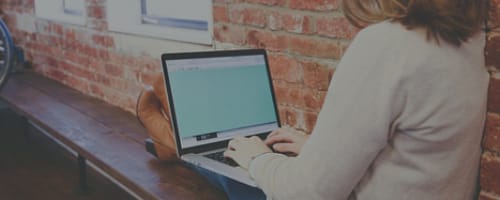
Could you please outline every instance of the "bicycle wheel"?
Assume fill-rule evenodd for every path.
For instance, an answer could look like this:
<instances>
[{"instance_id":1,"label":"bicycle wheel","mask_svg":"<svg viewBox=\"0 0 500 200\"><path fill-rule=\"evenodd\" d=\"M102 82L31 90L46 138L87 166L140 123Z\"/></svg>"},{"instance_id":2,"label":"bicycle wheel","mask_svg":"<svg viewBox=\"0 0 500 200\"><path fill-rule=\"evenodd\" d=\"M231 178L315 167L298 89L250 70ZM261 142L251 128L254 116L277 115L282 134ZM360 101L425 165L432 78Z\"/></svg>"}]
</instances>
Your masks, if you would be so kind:
<instances>
[{"instance_id":1,"label":"bicycle wheel","mask_svg":"<svg viewBox=\"0 0 500 200\"><path fill-rule=\"evenodd\" d=\"M12 39L7 27L3 20L0 19L0 90L6 81L9 73L11 70L13 64L14 52L14 47Z\"/></svg>"}]
</instances>

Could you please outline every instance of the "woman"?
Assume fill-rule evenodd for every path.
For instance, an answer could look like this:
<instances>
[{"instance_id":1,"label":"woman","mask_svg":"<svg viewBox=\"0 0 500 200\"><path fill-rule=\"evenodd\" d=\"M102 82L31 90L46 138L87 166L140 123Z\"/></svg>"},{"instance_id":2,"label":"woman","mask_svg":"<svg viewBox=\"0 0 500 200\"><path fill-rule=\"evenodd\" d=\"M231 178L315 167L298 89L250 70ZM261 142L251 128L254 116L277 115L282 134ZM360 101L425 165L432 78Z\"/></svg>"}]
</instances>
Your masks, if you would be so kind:
<instances>
[{"instance_id":1,"label":"woman","mask_svg":"<svg viewBox=\"0 0 500 200\"><path fill-rule=\"evenodd\" d=\"M333 78L323 107L315 127L310 137L301 135L290 129L280 129L274 132L264 142L257 138L236 138L230 142L225 155L246 168L267 196L273 199L368 199L372 200L411 199L472 199L475 194L475 187L481 150L480 145L485 117L488 82L489 78L485 67L483 50L485 42L485 36L481 29L487 13L487 1L477 0L349 0L342 3L346 17L357 26L366 27L355 38L340 63ZM278 152L290 152L298 154L295 158L272 152L268 145Z\"/></svg>"}]
</instances>

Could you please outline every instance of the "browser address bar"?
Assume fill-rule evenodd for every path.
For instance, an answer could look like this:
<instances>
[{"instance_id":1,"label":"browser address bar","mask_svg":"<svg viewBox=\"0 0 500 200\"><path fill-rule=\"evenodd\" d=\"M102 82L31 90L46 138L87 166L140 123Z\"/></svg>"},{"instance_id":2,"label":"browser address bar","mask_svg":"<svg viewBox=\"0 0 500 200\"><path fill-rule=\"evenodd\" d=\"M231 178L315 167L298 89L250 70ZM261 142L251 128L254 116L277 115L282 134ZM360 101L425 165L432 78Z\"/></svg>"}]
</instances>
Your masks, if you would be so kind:
<instances>
[{"instance_id":1,"label":"browser address bar","mask_svg":"<svg viewBox=\"0 0 500 200\"><path fill-rule=\"evenodd\" d=\"M169 72L182 71L193 70L208 69L227 68L247 66L260 65L265 65L265 61L263 55L259 55L255 56L243 56L224 58L205 58L199 59L179 60L175 60L165 61Z\"/></svg>"}]
</instances>

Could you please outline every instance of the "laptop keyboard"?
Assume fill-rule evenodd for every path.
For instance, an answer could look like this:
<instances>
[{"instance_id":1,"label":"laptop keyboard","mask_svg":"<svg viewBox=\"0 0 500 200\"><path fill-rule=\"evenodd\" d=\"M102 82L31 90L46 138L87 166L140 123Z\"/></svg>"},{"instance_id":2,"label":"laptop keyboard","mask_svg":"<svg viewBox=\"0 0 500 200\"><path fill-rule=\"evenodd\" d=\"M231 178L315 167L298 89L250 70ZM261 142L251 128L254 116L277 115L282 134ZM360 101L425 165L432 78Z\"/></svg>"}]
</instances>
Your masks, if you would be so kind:
<instances>
[{"instance_id":1,"label":"laptop keyboard","mask_svg":"<svg viewBox=\"0 0 500 200\"><path fill-rule=\"evenodd\" d=\"M217 152L205 155L204 156L211 159L221 162L234 167L238 166L238 164L231 159L229 158L225 158L223 155L223 151L219 151L221 152Z\"/></svg>"}]
</instances>

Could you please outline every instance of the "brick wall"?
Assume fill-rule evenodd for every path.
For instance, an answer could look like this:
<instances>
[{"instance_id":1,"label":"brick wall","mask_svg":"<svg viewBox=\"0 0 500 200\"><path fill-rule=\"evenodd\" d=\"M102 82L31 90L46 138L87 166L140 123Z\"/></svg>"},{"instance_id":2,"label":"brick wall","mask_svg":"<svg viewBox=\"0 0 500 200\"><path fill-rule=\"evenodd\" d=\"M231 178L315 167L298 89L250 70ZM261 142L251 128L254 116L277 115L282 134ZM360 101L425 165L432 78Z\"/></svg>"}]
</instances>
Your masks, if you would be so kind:
<instances>
[{"instance_id":1,"label":"brick wall","mask_svg":"<svg viewBox=\"0 0 500 200\"><path fill-rule=\"evenodd\" d=\"M106 0L87 0L87 22L85 26L78 26L39 19L34 15L33 0L0 0L0 9L6 14L5 18L15 38L16 44L24 48L28 59L33 62L35 71L72 87L86 94L99 98L133 112L136 99L142 87L150 82L152 75L161 71L159 56L162 52L241 47L253 47L264 48L268 50L280 113L284 123L309 133L314 125L321 106L331 77L342 54L357 31L342 17L337 0L214 0L214 47L201 46L116 33L108 31L106 17ZM481 199L500 199L500 73L493 72L490 91L488 121L484 144L485 148L481 169ZM487 57L488 65L500 67L500 27L488 35ZM492 0L493 7L491 26L500 26L500 0Z\"/></svg>"},{"instance_id":2,"label":"brick wall","mask_svg":"<svg viewBox=\"0 0 500 200\"><path fill-rule=\"evenodd\" d=\"M484 142L483 144L485 151L483 155L481 163L480 182L481 188L480 199L485 200L500 200L500 71L497 69L500 69L500 0L492 0L492 9L490 17L489 26L493 28L492 32L488 34L486 52L486 61L492 72L492 77L490 83L488 111Z\"/></svg>"},{"instance_id":3,"label":"brick wall","mask_svg":"<svg viewBox=\"0 0 500 200\"><path fill-rule=\"evenodd\" d=\"M215 43L214 47L200 46L123 34L108 31L106 17L106 0L87 0L87 22L84 27L35 18L33 0L2 0L0 4L17 45L21 46L25 49L27 58L33 62L35 71L68 85L86 94L99 98L133 112L135 101L143 85L148 83L152 75L162 70L159 58L160 53L171 51L196 50L213 48L252 47L266 48L268 50L282 119L287 124L307 132L311 131L324 98L330 78L339 59L356 31L342 16L338 9L338 0L317 1L284 0L214 0L214 33Z\"/></svg>"}]
</instances>

